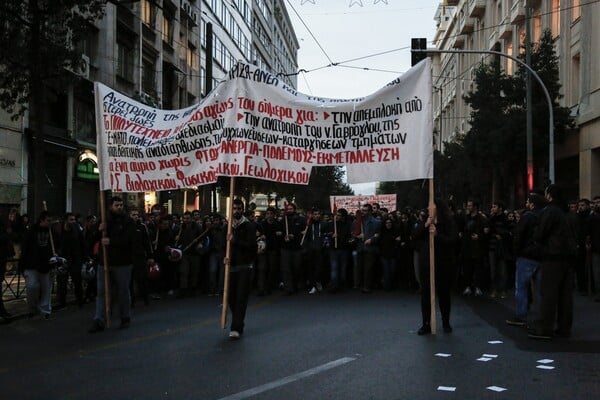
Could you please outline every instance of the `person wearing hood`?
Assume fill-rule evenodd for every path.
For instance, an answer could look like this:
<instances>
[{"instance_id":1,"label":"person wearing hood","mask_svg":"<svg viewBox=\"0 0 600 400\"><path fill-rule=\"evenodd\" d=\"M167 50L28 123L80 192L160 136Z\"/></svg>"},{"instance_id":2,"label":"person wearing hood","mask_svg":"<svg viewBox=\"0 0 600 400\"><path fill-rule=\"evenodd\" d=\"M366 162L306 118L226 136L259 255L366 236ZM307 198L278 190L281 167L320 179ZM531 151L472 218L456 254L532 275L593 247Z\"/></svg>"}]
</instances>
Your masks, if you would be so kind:
<instances>
[{"instance_id":1,"label":"person wearing hood","mask_svg":"<svg viewBox=\"0 0 600 400\"><path fill-rule=\"evenodd\" d=\"M228 304L231 311L232 319L229 338L233 340L239 339L244 332L245 318L249 296L251 290L253 265L256 255L257 250L256 237L256 224L251 223L244 215L244 203L239 199L234 199L232 206L233 212L232 227L232 231L227 238L231 244L229 257L230 257Z\"/></svg>"}]
</instances>

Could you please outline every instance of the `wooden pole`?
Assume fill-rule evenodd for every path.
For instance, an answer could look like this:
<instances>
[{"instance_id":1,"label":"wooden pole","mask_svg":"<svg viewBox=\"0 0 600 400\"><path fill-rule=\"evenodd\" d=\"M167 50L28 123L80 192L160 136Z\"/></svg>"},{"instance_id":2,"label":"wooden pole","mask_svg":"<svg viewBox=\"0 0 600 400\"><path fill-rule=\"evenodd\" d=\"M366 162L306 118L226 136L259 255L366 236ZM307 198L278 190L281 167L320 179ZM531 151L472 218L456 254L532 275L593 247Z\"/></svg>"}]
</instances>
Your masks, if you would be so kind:
<instances>
[{"instance_id":1,"label":"wooden pole","mask_svg":"<svg viewBox=\"0 0 600 400\"><path fill-rule=\"evenodd\" d=\"M233 205L235 186L235 177L230 177L230 206L229 208L230 212L228 220L227 235L225 262L223 297L222 305L221 326L222 329L226 329L227 319L228 297L230 268L231 242L230 238L232 233Z\"/></svg>"},{"instance_id":2,"label":"wooden pole","mask_svg":"<svg viewBox=\"0 0 600 400\"><path fill-rule=\"evenodd\" d=\"M430 285L430 305L431 311L430 320L431 332L434 336L436 333L436 289L435 280L435 235L430 231L429 236L429 257L430 263L429 267ZM434 182L433 178L429 178L429 215L434 225L436 221L436 212L434 200Z\"/></svg>"},{"instance_id":3,"label":"wooden pole","mask_svg":"<svg viewBox=\"0 0 600 400\"><path fill-rule=\"evenodd\" d=\"M105 317L106 327L110 329L111 304L109 267L108 263L107 248L101 241L102 247L103 267L104 276L105 292ZM101 233L102 240L107 237L107 233L105 201L105 192L101 190L100 193L100 205L101 223L104 228Z\"/></svg>"}]
</instances>

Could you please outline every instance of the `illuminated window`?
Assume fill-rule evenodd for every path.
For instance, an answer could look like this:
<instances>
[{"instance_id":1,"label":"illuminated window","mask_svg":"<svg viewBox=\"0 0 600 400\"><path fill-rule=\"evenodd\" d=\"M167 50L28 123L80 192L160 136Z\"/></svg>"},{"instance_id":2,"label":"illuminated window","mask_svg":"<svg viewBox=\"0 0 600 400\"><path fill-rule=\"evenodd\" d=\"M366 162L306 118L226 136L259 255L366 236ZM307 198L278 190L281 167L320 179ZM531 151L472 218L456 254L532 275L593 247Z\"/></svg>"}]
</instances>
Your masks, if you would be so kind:
<instances>
[{"instance_id":1,"label":"illuminated window","mask_svg":"<svg viewBox=\"0 0 600 400\"><path fill-rule=\"evenodd\" d=\"M572 5L572 21L574 21L580 18L581 14L581 7L580 0L573 0Z\"/></svg>"},{"instance_id":2,"label":"illuminated window","mask_svg":"<svg viewBox=\"0 0 600 400\"><path fill-rule=\"evenodd\" d=\"M141 4L142 8L142 20L144 24L148 26L154 28L156 21L156 6L149 0L142 0Z\"/></svg>"},{"instance_id":3,"label":"illuminated window","mask_svg":"<svg viewBox=\"0 0 600 400\"><path fill-rule=\"evenodd\" d=\"M560 35L560 0L552 0L552 33L553 37L556 37Z\"/></svg>"}]
</instances>

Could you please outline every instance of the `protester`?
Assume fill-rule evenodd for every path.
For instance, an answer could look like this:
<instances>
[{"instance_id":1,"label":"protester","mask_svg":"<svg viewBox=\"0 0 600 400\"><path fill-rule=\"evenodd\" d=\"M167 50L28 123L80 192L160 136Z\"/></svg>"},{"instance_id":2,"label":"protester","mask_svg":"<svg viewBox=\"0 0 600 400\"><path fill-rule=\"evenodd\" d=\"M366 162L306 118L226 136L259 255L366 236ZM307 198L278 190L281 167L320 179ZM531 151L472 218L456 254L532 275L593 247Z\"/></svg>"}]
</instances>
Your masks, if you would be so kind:
<instances>
[{"instance_id":1,"label":"protester","mask_svg":"<svg viewBox=\"0 0 600 400\"><path fill-rule=\"evenodd\" d=\"M360 223L360 232L356 237L358 240L358 262L362 277L362 293L370 293L372 289L373 278L375 263L377 258L378 250L377 244L380 233L381 225L380 221L373 216L373 207L369 204L364 204L361 208L362 217Z\"/></svg>"},{"instance_id":2,"label":"protester","mask_svg":"<svg viewBox=\"0 0 600 400\"><path fill-rule=\"evenodd\" d=\"M134 244L135 230L134 222L125 214L123 200L117 196L109 198L109 213L106 223L100 224L99 232L104 234L101 240L101 244L106 247L107 260L102 260L97 272L97 288L96 307L94 321L88 331L92 333L103 331L105 327L106 319L111 317L106 315L105 300L105 268L108 268L108 272L116 286L119 305L121 322L119 328L124 329L130 326L130 282L132 274L133 264L132 249Z\"/></svg>"},{"instance_id":3,"label":"protester","mask_svg":"<svg viewBox=\"0 0 600 400\"><path fill-rule=\"evenodd\" d=\"M77 303L80 308L84 304L83 287L81 273L81 266L83 261L87 258L82 228L77 221L75 215L69 212L65 216L60 241L61 244L59 254L67 260L67 264L66 273L57 275L57 309L66 307L67 301L67 293L69 277L73 286Z\"/></svg>"},{"instance_id":4,"label":"protester","mask_svg":"<svg viewBox=\"0 0 600 400\"><path fill-rule=\"evenodd\" d=\"M472 200L468 200L466 208L467 213L465 217L464 231L462 235L463 247L463 255L462 259L463 263L463 272L462 277L465 288L462 295L471 295L480 296L484 294L481 289L482 285L484 270L484 258L486 254L486 247L484 237L484 230L486 223L485 218L479 213L479 204Z\"/></svg>"},{"instance_id":5,"label":"protester","mask_svg":"<svg viewBox=\"0 0 600 400\"><path fill-rule=\"evenodd\" d=\"M275 287L279 273L281 245L284 229L280 221L275 220L275 214L276 210L272 207L268 207L265 213L264 219L259 223L258 228L260 234L258 244L258 272L257 283L259 296L271 294L272 288Z\"/></svg>"},{"instance_id":6,"label":"protester","mask_svg":"<svg viewBox=\"0 0 600 400\"><path fill-rule=\"evenodd\" d=\"M539 288L540 302L534 302L534 307L528 318L529 337L535 339L551 339L554 334L563 337L570 337L573 317L573 266L576 255L576 233L574 227L569 226L566 216L566 207L562 202L562 194L560 188L554 183L546 187L545 196L548 203L541 213L539 226L535 234L534 238L541 247L542 252L541 263L536 275L536 284ZM555 322L558 327L554 332Z\"/></svg>"},{"instance_id":7,"label":"protester","mask_svg":"<svg viewBox=\"0 0 600 400\"><path fill-rule=\"evenodd\" d=\"M20 263L20 267L24 272L26 283L27 300L30 318L39 313L46 319L49 319L52 310L51 303L52 278L50 272L53 268L52 261L57 255L53 253L51 241L51 229L49 217L47 212L43 211L39 216L36 223L28 233L22 251Z\"/></svg>"},{"instance_id":8,"label":"protester","mask_svg":"<svg viewBox=\"0 0 600 400\"><path fill-rule=\"evenodd\" d=\"M229 256L230 265L228 301L228 305L231 311L232 319L229 337L234 340L240 338L244 331L246 310L251 289L251 280L254 260L256 255L256 225L250 223L244 215L244 205L242 201L234 198L232 206L233 213L232 226L232 232L228 238L231 243L231 252Z\"/></svg>"},{"instance_id":9,"label":"protester","mask_svg":"<svg viewBox=\"0 0 600 400\"><path fill-rule=\"evenodd\" d=\"M453 330L450 323L451 301L450 291L455 272L455 254L454 250L459 240L458 233L453 219L446 204L439 199L435 201L436 209L435 217L429 216L423 225L419 226L413 233L416 239L428 244L420 251L419 269L421 288L421 303L422 325L418 331L418 335L425 335L431 333L430 264L430 251L428 237L430 233L434 235L435 287L441 314L444 332L449 334Z\"/></svg>"},{"instance_id":10,"label":"protester","mask_svg":"<svg viewBox=\"0 0 600 400\"><path fill-rule=\"evenodd\" d=\"M539 288L535 287L535 293L529 294L532 278L539 267L541 255L541 250L534 238L534 234L539 222L542 207L544 206L544 199L539 194L533 193L528 196L525 206L526 208L517 226L514 241L514 246L516 254L515 295L516 304L514 317L506 320L506 324L517 326L525 326L527 315L531 301L530 296L539 302Z\"/></svg>"},{"instance_id":11,"label":"protester","mask_svg":"<svg viewBox=\"0 0 600 400\"><path fill-rule=\"evenodd\" d=\"M323 290L323 286L324 276L323 272L325 261L325 251L324 246L326 235L325 225L321 219L321 211L313 207L310 214L310 218L302 237L305 264L307 265L308 279L310 289L309 294L314 294Z\"/></svg>"},{"instance_id":12,"label":"protester","mask_svg":"<svg viewBox=\"0 0 600 400\"><path fill-rule=\"evenodd\" d=\"M134 308L136 301L136 292L134 286L134 282L145 305L149 305L149 283L147 277L147 272L148 264L153 262L153 250L150 241L149 232L146 226L143 222L138 209L131 209L129 215L134 224L135 234L133 242L133 246L131 250L133 263L132 280L130 286L131 304Z\"/></svg>"},{"instance_id":13,"label":"protester","mask_svg":"<svg viewBox=\"0 0 600 400\"><path fill-rule=\"evenodd\" d=\"M347 209L341 208L335 212L334 221L330 223L326 229L331 238L329 250L330 270L330 281L327 289L332 293L337 292L345 284L347 277L348 265L351 249L351 223L348 217Z\"/></svg>"},{"instance_id":14,"label":"protester","mask_svg":"<svg viewBox=\"0 0 600 400\"><path fill-rule=\"evenodd\" d=\"M305 220L296 213L296 205L292 203L287 203L285 210L285 214L283 219L284 239L281 246L281 273L284 285L285 294L290 295L305 288L305 275L303 269L301 245L302 232L305 230Z\"/></svg>"},{"instance_id":15,"label":"protester","mask_svg":"<svg viewBox=\"0 0 600 400\"><path fill-rule=\"evenodd\" d=\"M490 276L491 290L490 297L494 299L497 295L502 298L506 298L507 270L506 259L509 252L510 240L510 233L508 227L508 222L504 205L501 201L495 201L492 205L489 219L487 225L484 229L487 239L490 270Z\"/></svg>"}]
</instances>

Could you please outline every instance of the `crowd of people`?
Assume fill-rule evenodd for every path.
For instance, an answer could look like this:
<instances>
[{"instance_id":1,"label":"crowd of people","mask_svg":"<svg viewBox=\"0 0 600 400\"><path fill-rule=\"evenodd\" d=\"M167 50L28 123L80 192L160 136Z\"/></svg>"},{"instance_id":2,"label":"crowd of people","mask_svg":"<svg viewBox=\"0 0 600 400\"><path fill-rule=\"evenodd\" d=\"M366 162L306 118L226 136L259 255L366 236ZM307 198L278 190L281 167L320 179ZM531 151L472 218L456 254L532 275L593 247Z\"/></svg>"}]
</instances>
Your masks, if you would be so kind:
<instances>
[{"instance_id":1,"label":"crowd of people","mask_svg":"<svg viewBox=\"0 0 600 400\"><path fill-rule=\"evenodd\" d=\"M600 195L591 201L583 199L568 205L564 203L558 186L552 184L544 191L529 194L524 210L507 211L502 202L493 202L489 212L483 212L476 201L470 199L461 210L440 200L435 201L435 211L406 209L390 211L375 204L364 204L353 214L342 208L331 211L313 208L301 214L292 202L280 210L270 207L263 212L245 211L243 201L233 201L232 232L228 237L226 217L217 213L202 214L199 210L187 211L181 216L167 214L161 206L154 206L148 215L135 208L125 210L123 200L117 196L109 199L107 222L101 224L94 215L82 219L69 212L58 222L43 211L32 224L13 210L0 227L0 264L3 277L7 261L14 256L13 245L21 246L19 266L25 277L30 316L50 317L52 310L66 306L68 289L72 287L77 305L95 300L96 308L90 333L104 331L106 323L104 265L102 247L106 249L109 271L119 303L120 328L126 328L131 324L130 309L140 301L147 305L163 297L217 296L222 294L224 281L224 263L228 238L231 244L229 306L232 312L230 337L237 340L243 332L248 298L253 289L258 297L279 293L288 296L303 292L313 295L355 289L367 294L375 290L415 290L421 293L422 324L418 332L421 336L430 333L430 235L435 239L435 281L444 332L452 332L450 320L452 290L463 296L505 298L510 289L515 293L515 314L506 319L508 324L527 327L529 336L536 339L549 339L555 336L570 336L574 288L584 294L595 291L600 296ZM10 316L0 301L0 317L8 320ZM54 283L56 287L55 305L50 303Z\"/></svg>"}]
</instances>

